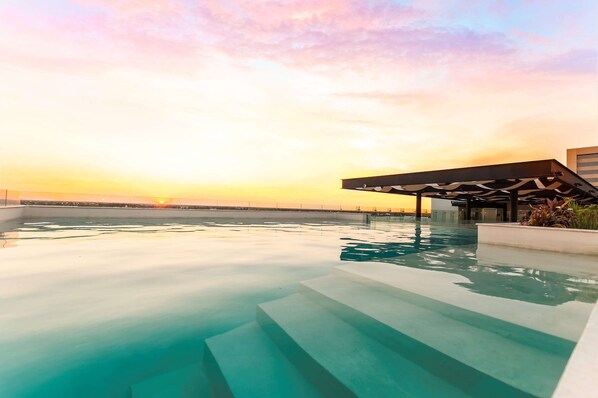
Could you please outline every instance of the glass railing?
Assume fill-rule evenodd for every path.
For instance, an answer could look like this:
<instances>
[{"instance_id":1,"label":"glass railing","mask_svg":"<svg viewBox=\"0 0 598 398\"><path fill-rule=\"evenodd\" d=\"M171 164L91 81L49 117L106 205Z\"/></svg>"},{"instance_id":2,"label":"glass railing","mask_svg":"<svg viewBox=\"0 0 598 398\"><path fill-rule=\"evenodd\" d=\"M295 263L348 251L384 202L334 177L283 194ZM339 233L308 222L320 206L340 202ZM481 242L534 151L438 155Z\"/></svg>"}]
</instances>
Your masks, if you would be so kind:
<instances>
[{"instance_id":1,"label":"glass railing","mask_svg":"<svg viewBox=\"0 0 598 398\"><path fill-rule=\"evenodd\" d=\"M123 207L199 209L248 209L293 210L373 213L399 215L416 213L414 208L379 206L369 206L330 204L321 204L310 202L298 202L246 200L225 200L214 198L183 198L139 196L63 193L49 192L25 192L4 191L5 196L11 198L7 203L13 204L32 205L67 206ZM423 208L422 216L430 216L429 210Z\"/></svg>"}]
</instances>

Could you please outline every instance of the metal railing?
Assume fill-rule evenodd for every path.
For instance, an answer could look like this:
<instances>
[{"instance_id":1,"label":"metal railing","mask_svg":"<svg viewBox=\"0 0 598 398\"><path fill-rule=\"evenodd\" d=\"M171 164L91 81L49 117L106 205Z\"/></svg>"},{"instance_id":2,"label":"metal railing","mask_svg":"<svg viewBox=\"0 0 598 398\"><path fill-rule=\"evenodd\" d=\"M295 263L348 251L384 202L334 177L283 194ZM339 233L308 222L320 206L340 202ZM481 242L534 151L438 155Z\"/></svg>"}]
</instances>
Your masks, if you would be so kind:
<instances>
[{"instance_id":1,"label":"metal railing","mask_svg":"<svg viewBox=\"0 0 598 398\"><path fill-rule=\"evenodd\" d=\"M161 208L198 209L254 209L287 211L291 210L314 211L349 212L391 214L415 214L415 208L379 206L369 206L312 203L308 202L262 201L249 199L245 200L226 200L210 198L182 198L139 196L88 194L45 192L20 192L0 190L8 200L0 201L0 205L18 205L84 206L105 207ZM425 217L430 215L429 210L423 208L422 213Z\"/></svg>"}]
</instances>

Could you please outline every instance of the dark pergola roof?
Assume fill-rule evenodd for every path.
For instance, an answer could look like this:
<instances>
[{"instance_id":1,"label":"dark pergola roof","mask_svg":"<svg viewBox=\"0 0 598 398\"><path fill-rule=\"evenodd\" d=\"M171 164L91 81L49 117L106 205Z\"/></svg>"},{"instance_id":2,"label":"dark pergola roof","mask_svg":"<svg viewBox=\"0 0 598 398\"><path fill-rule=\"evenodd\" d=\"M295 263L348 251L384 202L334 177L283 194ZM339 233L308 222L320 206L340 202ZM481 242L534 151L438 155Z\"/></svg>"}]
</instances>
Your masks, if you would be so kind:
<instances>
[{"instance_id":1,"label":"dark pergola roof","mask_svg":"<svg viewBox=\"0 0 598 398\"><path fill-rule=\"evenodd\" d=\"M346 179L342 179L342 188L347 189L408 195L415 195L419 194L423 197L456 200L470 200L477 203L498 204L509 203L510 193L517 190L519 203L537 203L545 198L564 197L572 198L581 203L598 203L598 189L556 160L543 160L461 168Z\"/></svg>"}]
</instances>

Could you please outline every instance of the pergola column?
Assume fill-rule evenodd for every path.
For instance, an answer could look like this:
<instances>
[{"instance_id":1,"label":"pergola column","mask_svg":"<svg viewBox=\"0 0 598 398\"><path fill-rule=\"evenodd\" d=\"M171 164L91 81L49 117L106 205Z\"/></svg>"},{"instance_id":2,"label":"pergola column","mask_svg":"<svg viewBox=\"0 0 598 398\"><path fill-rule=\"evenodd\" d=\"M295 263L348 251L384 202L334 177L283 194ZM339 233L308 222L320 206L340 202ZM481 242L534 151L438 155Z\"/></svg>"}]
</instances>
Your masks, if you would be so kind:
<instances>
[{"instance_id":1,"label":"pergola column","mask_svg":"<svg viewBox=\"0 0 598 398\"><path fill-rule=\"evenodd\" d=\"M510 192L510 221L513 222L517 222L518 218L518 190L513 190L511 191Z\"/></svg>"},{"instance_id":2,"label":"pergola column","mask_svg":"<svg viewBox=\"0 0 598 398\"><path fill-rule=\"evenodd\" d=\"M466 199L465 208L465 220L471 220L471 199L469 198Z\"/></svg>"},{"instance_id":3,"label":"pergola column","mask_svg":"<svg viewBox=\"0 0 598 398\"><path fill-rule=\"evenodd\" d=\"M422 211L422 196L421 192L418 192L416 195L416 205L415 216L416 220L420 220L421 219Z\"/></svg>"}]
</instances>

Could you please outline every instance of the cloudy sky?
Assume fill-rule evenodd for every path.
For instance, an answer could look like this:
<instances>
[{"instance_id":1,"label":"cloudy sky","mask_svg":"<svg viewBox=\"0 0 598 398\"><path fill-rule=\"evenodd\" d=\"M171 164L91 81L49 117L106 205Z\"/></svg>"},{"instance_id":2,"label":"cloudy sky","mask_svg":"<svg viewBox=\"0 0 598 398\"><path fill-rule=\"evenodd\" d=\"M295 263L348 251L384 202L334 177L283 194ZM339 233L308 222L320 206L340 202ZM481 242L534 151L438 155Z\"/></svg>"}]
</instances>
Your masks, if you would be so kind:
<instances>
[{"instance_id":1,"label":"cloudy sky","mask_svg":"<svg viewBox=\"0 0 598 398\"><path fill-rule=\"evenodd\" d=\"M168 1L130 0L0 0L0 187L24 191L80 192L171 197L193 197L315 203L408 206L412 200L390 195L340 191L340 178L545 158L564 160L566 147L597 145L597 5L595 0L558 1L536 0L498 1L350 1L346 0L270 1L244 0Z\"/></svg>"}]
</instances>

